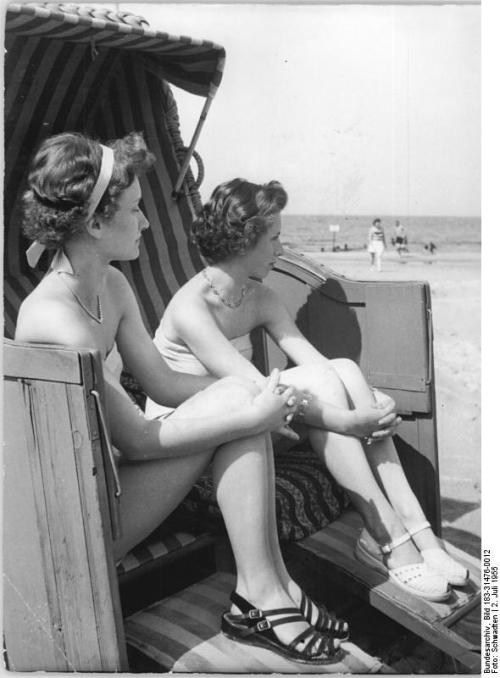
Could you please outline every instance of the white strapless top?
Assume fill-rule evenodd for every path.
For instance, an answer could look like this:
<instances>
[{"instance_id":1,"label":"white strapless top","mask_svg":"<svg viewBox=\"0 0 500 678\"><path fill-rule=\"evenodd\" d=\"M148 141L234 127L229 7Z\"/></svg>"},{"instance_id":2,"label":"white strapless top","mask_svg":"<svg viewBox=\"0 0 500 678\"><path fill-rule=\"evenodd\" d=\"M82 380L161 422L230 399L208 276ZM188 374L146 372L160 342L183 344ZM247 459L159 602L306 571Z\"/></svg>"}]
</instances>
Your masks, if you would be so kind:
<instances>
[{"instance_id":1,"label":"white strapless top","mask_svg":"<svg viewBox=\"0 0 500 678\"><path fill-rule=\"evenodd\" d=\"M123 368L123 362L120 354L118 351L116 343L114 343L112 348L106 357L104 361L104 365L107 370L119 381Z\"/></svg>"},{"instance_id":2,"label":"white strapless top","mask_svg":"<svg viewBox=\"0 0 500 678\"><path fill-rule=\"evenodd\" d=\"M154 342L166 362L170 368L176 371L199 376L210 376L210 373L202 362L194 355L189 347L185 344L172 341L166 338L161 330L161 324L155 334ZM231 343L241 355L249 360L252 360L252 346L249 333L244 335L231 339ZM145 414L148 419L156 418L172 410L156 403L148 398L146 402Z\"/></svg>"}]
</instances>

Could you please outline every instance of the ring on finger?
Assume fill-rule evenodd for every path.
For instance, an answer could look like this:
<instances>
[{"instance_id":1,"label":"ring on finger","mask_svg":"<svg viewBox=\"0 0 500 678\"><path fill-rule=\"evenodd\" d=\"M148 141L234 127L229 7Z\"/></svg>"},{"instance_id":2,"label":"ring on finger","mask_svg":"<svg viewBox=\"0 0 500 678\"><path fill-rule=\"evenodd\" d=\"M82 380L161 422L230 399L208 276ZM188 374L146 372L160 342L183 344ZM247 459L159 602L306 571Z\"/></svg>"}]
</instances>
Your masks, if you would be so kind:
<instances>
[{"instance_id":1,"label":"ring on finger","mask_svg":"<svg viewBox=\"0 0 500 678\"><path fill-rule=\"evenodd\" d=\"M289 412L289 413L285 415L284 420L288 425L293 419L294 414L293 412Z\"/></svg>"}]
</instances>

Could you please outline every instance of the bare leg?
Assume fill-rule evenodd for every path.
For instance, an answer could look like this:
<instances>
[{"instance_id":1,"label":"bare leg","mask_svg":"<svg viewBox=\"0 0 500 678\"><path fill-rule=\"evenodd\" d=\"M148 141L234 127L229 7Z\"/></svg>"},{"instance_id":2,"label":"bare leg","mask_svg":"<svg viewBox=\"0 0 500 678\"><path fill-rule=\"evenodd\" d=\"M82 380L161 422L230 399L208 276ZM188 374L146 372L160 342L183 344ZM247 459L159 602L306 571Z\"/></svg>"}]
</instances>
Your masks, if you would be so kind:
<instances>
[{"instance_id":1,"label":"bare leg","mask_svg":"<svg viewBox=\"0 0 500 678\"><path fill-rule=\"evenodd\" d=\"M406 478L393 442L392 438L386 438L374 444L367 449L367 457L377 481L384 489L391 504L407 530L412 534L412 538L430 569L445 577L451 584L461 586L466 583L468 576L466 568L449 557L432 531L430 526L422 528L427 522L422 509ZM347 360L337 360L331 362L342 380L353 403L366 403L372 394L359 368L354 362Z\"/></svg>"},{"instance_id":2,"label":"bare leg","mask_svg":"<svg viewBox=\"0 0 500 678\"><path fill-rule=\"evenodd\" d=\"M310 428L309 435L312 446L324 461L328 469L340 484L346 489L372 535L379 544L388 543L404 534L405 528L378 483L367 460L364 448L358 438L318 429ZM290 383L301 389L307 390L320 399L346 408L350 406L344 386L334 369L328 369L322 364L305 366L289 369L284 374L282 383ZM410 541L396 549L388 556L386 561L389 568L422 561L418 551ZM368 397L373 398L367 387Z\"/></svg>"},{"instance_id":3,"label":"bare leg","mask_svg":"<svg viewBox=\"0 0 500 678\"><path fill-rule=\"evenodd\" d=\"M378 482L385 492L391 504L403 523L408 529L427 520L417 499L410 486L403 470L392 438L385 438L367 449L366 457ZM331 362L345 386L354 405L367 403L373 401L373 395L362 373L357 364L350 360L338 359ZM427 528L415 535L414 540L420 550L439 547L439 543L431 529Z\"/></svg>"},{"instance_id":4,"label":"bare leg","mask_svg":"<svg viewBox=\"0 0 500 678\"><path fill-rule=\"evenodd\" d=\"M222 511L235 557L238 572L237 591L257 608L270 609L296 606L284 587L276 568L268 534L270 509L270 498L267 480L271 460L265 435L240 439L221 446L214 453L214 475L217 499ZM211 451L186 458L174 458L122 467L121 474L123 492L122 513L124 536L116 545L116 555L120 556L157 526L182 499L212 456ZM192 419L196 415L211 413L222 416L229 408L245 406L253 396L248 386L239 380L228 378L217 383L185 402L169 416ZM282 641L289 644L299 633L311 627L304 620L278 627L275 632ZM274 493L272 497L274 511Z\"/></svg>"}]
</instances>

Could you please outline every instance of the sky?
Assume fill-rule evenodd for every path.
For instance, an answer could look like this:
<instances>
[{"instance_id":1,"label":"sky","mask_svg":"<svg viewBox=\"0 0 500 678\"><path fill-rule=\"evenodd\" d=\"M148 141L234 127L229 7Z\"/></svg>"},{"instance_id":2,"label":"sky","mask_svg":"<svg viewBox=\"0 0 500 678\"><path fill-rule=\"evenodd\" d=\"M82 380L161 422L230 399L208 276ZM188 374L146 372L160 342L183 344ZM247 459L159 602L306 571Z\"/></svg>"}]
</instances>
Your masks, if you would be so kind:
<instances>
[{"instance_id":1,"label":"sky","mask_svg":"<svg viewBox=\"0 0 500 678\"><path fill-rule=\"evenodd\" d=\"M481 211L481 158L480 7L476 5L456 6L375 5L139 4L120 3L119 7L144 16L154 28L217 42L226 48L227 56L223 78L197 146L205 165L205 179L200 192L205 200L216 185L238 175L256 182L280 179L289 194L289 214L366 214L479 216ZM204 100L174 89L181 115L181 129L186 144L190 139Z\"/></svg>"}]
</instances>

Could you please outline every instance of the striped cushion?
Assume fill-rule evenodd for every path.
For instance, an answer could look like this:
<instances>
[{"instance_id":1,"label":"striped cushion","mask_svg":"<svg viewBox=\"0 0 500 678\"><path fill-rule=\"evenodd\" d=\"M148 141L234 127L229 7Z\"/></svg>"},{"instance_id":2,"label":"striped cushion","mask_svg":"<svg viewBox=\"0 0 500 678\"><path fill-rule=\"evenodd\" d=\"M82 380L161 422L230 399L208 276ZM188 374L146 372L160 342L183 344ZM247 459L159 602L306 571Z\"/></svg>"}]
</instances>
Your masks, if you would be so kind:
<instances>
[{"instance_id":1,"label":"striped cushion","mask_svg":"<svg viewBox=\"0 0 500 678\"><path fill-rule=\"evenodd\" d=\"M365 653L351 643L345 643L336 663L315 666L291 662L268 650L231 641L220 632L220 616L227 609L229 594L235 584L233 576L226 573L218 573L164 600L128 617L125 621L127 643L168 670L179 672L272 673L375 673L381 668L381 662Z\"/></svg>"},{"instance_id":2,"label":"striped cushion","mask_svg":"<svg viewBox=\"0 0 500 678\"><path fill-rule=\"evenodd\" d=\"M150 563L161 560L164 562L172 560L177 555L179 555L179 550L188 546L192 546L196 545L201 547L214 540L207 533L196 535L183 531L162 534L161 527L152 533L149 537L138 545L123 558L117 567L117 572L119 576L129 574Z\"/></svg>"}]
</instances>

